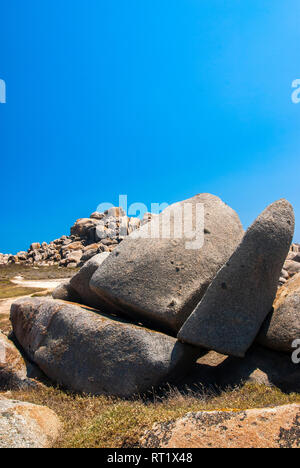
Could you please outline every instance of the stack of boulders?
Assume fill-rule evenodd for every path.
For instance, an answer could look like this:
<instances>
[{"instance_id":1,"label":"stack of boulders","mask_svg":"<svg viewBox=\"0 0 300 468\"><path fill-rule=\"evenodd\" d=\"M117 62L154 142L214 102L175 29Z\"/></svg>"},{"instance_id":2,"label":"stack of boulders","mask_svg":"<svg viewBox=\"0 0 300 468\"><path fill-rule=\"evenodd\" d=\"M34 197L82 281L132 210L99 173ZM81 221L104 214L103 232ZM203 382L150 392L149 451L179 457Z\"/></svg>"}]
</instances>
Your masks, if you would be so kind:
<instances>
[{"instance_id":1,"label":"stack of boulders","mask_svg":"<svg viewBox=\"0 0 300 468\"><path fill-rule=\"evenodd\" d=\"M280 282L280 286L284 284L297 273L300 273L300 244L292 244L290 251L284 264L284 265L279 282Z\"/></svg>"},{"instance_id":2,"label":"stack of boulders","mask_svg":"<svg viewBox=\"0 0 300 468\"><path fill-rule=\"evenodd\" d=\"M70 390L94 394L106 394L126 397L145 392L164 383L180 380L203 353L214 351L243 361L249 349L257 342L277 352L292 353L295 339L300 338L299 277L295 276L287 282L275 301L279 278L293 238L294 228L294 215L292 206L284 200L273 203L260 215L245 234L237 214L217 197L209 194L200 194L188 200L172 205L148 223L135 230L111 251L102 251L86 262L73 278L54 291L53 298L28 298L19 300L12 305L11 318L15 337L28 358L53 381ZM190 229L180 229L180 213L184 212L185 204L193 207L184 218ZM88 231L94 241L95 230L90 221ZM204 219L197 215L199 206L204 207ZM102 229L111 229L104 223ZM78 222L76 229L83 229Z\"/></svg>"},{"instance_id":3,"label":"stack of boulders","mask_svg":"<svg viewBox=\"0 0 300 468\"><path fill-rule=\"evenodd\" d=\"M64 236L49 243L33 243L27 251L22 251L14 255L6 255L0 254L0 264L8 264L12 263L16 264L33 265L39 267L57 265L63 267L74 268L82 266L88 260L99 253L113 251L123 239L123 238L149 221L154 216L150 213L146 213L143 219L132 217L127 217L122 208L111 208L103 213L95 212L88 218L78 219L72 228L69 236Z\"/></svg>"},{"instance_id":4,"label":"stack of boulders","mask_svg":"<svg viewBox=\"0 0 300 468\"><path fill-rule=\"evenodd\" d=\"M9 260L11 256L10 254L4 254L0 253L0 265L5 265L9 263Z\"/></svg>"}]
</instances>

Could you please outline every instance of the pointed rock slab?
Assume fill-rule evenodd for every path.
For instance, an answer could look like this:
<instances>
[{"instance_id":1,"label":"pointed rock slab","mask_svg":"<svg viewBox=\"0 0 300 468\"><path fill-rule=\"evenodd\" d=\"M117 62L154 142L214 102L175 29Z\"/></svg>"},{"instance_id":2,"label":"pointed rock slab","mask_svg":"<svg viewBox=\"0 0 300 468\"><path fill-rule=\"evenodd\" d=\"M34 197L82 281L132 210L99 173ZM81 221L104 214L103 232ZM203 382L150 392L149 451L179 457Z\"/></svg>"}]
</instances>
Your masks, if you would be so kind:
<instances>
[{"instance_id":1,"label":"pointed rock slab","mask_svg":"<svg viewBox=\"0 0 300 468\"><path fill-rule=\"evenodd\" d=\"M294 229L294 215L292 206L286 200L279 200L265 209L248 230L239 246L225 266L221 269L207 291L203 299L179 332L178 337L181 341L216 351L222 354L243 357L255 339L264 320L271 309L276 295L278 280L293 237Z\"/></svg>"},{"instance_id":2,"label":"pointed rock slab","mask_svg":"<svg viewBox=\"0 0 300 468\"><path fill-rule=\"evenodd\" d=\"M239 243L244 233L238 215L217 197L209 194L200 194L188 200L174 204L155 217L140 229L124 239L92 277L90 287L99 296L99 303L109 307L112 312L119 314L126 314L135 320L139 320L147 326L170 333L176 334L204 294L208 286L220 268L229 258ZM198 239L199 243L192 243L192 231L194 231L194 240ZM200 208L204 206L204 224ZM204 237L204 245L200 244Z\"/></svg>"},{"instance_id":3,"label":"pointed rock slab","mask_svg":"<svg viewBox=\"0 0 300 468\"><path fill-rule=\"evenodd\" d=\"M152 429L147 431L140 442L142 448L185 448L189 449L194 448L300 448L300 404L293 404L280 407L239 411L230 410L216 411L203 411L196 413L189 413L183 418L173 421L155 424Z\"/></svg>"},{"instance_id":4,"label":"pointed rock slab","mask_svg":"<svg viewBox=\"0 0 300 468\"><path fill-rule=\"evenodd\" d=\"M11 307L11 319L15 336L31 360L53 381L68 389L89 394L103 394L128 397L138 393L143 393L163 383L175 380L186 372L198 357L197 349L180 343L172 337L137 326L122 320L104 315L87 308L55 300L32 298L16 301Z\"/></svg>"}]
</instances>

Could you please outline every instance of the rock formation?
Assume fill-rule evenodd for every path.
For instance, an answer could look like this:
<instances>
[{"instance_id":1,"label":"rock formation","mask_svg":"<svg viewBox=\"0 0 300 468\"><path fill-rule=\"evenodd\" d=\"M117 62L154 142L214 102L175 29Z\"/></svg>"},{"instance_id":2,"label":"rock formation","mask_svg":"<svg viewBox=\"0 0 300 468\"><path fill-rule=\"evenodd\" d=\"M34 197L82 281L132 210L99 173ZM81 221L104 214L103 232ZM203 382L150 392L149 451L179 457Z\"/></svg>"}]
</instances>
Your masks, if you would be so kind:
<instances>
[{"instance_id":1,"label":"rock formation","mask_svg":"<svg viewBox=\"0 0 300 468\"><path fill-rule=\"evenodd\" d=\"M243 357L255 339L264 320L270 311L275 298L280 274L294 234L294 216L293 209L289 203L284 200L280 200L267 207L248 230L240 244L231 257L220 270L208 289L203 299L183 326L177 337L184 342L216 351L228 355Z\"/></svg>"},{"instance_id":2,"label":"rock formation","mask_svg":"<svg viewBox=\"0 0 300 468\"><path fill-rule=\"evenodd\" d=\"M169 207L149 223L125 239L122 243L95 272L90 281L90 287L100 298L104 307L109 307L117 313L126 314L130 317L152 327L174 333L178 331L205 293L208 286L218 271L234 251L242 237L244 232L237 214L217 197L209 194L201 194ZM204 244L195 249L189 248L190 233L184 230L190 226L194 226L196 240L204 234ZM204 226L202 217L197 215L197 208L200 204L204 206ZM193 208L183 221L183 212L188 205ZM169 230L170 236L164 235Z\"/></svg>"},{"instance_id":3,"label":"rock formation","mask_svg":"<svg viewBox=\"0 0 300 468\"><path fill-rule=\"evenodd\" d=\"M123 239L127 235L138 229L149 221L154 215L147 213L142 221L140 219L127 217L121 208L112 208L104 213L95 212L88 218L78 219L72 227L70 236L64 236L49 243L32 243L28 251L22 251L14 255L5 254L0 254L0 265L10 264L33 265L39 267L57 265L63 267L74 268L82 266L88 260L99 253L113 251Z\"/></svg>"},{"instance_id":4,"label":"rock formation","mask_svg":"<svg viewBox=\"0 0 300 468\"><path fill-rule=\"evenodd\" d=\"M205 381L210 385L234 385L250 379L298 392L299 372L295 363L291 361L292 341L300 330L299 324L298 275L293 277L296 268L288 269L288 262L299 264L299 248L294 243L289 252L294 226L293 209L287 201L281 200L270 205L244 234L237 214L217 197L205 193L172 206L156 217L147 214L141 226L120 242L124 234L125 216L121 209L115 208L103 214L94 212L89 219L78 221L72 229L72 239L59 240L59 255L72 260L71 264L79 259L83 235L88 247L82 268L69 280L54 291L54 299L27 298L16 302L11 307L11 319L16 340L29 359L53 382L73 391L127 397L146 392L166 382L172 382L184 378L187 383L193 374L200 384ZM24 371L20 378L13 360L2 362L2 375L17 376L22 383L26 377ZM181 236L177 235L182 228L180 215L186 202L195 209L189 212L186 220L190 229ZM211 350L217 350L227 356L213 355L218 364L210 366ZM204 218L197 218L197 205L204 205ZM37 257L44 245L31 245ZM284 285L278 292L274 303L279 276ZM190 366L193 370L189 377L184 377ZM193 235L200 243L195 250ZM100 237L102 246L99 254L97 244ZM255 343L258 334L263 347ZM181 326L179 341L174 337ZM171 236L164 236L169 226ZM140 222L132 221L135 230ZM109 237L102 238L104 232L109 232ZM111 235L116 231L119 241ZM281 269L288 255L284 270Z\"/></svg>"}]
</instances>

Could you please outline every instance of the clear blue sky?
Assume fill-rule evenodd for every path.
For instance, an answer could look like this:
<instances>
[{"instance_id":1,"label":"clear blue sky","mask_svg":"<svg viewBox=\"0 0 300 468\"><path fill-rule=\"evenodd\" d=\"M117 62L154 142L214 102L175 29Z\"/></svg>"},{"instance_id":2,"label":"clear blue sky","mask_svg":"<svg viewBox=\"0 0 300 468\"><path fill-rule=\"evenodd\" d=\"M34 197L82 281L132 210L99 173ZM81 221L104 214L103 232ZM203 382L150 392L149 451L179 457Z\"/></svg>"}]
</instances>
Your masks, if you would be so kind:
<instances>
[{"instance_id":1,"label":"clear blue sky","mask_svg":"<svg viewBox=\"0 0 300 468\"><path fill-rule=\"evenodd\" d=\"M1 208L0 252L15 252L26 249L32 241L49 241L66 233L77 218L89 216L102 201L117 203L119 194L127 194L129 202L176 202L200 192L215 193L237 210L245 227L272 201L285 197L293 203L298 221L295 240L300 240L300 106L291 102L291 82L300 77L300 0L46 0L11 0L1 4L0 55L0 77L7 83L7 104L0 104L1 166Z\"/></svg>"}]
</instances>

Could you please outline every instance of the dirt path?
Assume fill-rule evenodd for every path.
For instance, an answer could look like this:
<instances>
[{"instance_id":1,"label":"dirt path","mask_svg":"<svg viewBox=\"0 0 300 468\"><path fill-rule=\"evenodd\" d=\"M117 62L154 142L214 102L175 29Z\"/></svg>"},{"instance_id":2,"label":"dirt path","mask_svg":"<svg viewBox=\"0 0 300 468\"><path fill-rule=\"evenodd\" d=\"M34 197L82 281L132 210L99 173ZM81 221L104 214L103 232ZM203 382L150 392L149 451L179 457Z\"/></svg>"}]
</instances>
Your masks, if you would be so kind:
<instances>
[{"instance_id":1,"label":"dirt path","mask_svg":"<svg viewBox=\"0 0 300 468\"><path fill-rule=\"evenodd\" d=\"M25 280L20 277L16 277L11 280L12 283L25 287L32 288L50 289L53 290L63 282L67 280L68 279L64 279L42 280Z\"/></svg>"},{"instance_id":2,"label":"dirt path","mask_svg":"<svg viewBox=\"0 0 300 468\"><path fill-rule=\"evenodd\" d=\"M28 287L29 288L38 288L42 289L53 290L60 284L66 280L66 279L41 280L32 280L28 281L21 278L23 277L16 277L10 281L15 284L23 286L24 288ZM29 296L24 295L26 296L22 296L5 299L0 300L0 315L9 314L10 310L11 304L17 300L24 298Z\"/></svg>"},{"instance_id":3,"label":"dirt path","mask_svg":"<svg viewBox=\"0 0 300 468\"><path fill-rule=\"evenodd\" d=\"M17 300L17 299L21 299L28 296L20 296L22 297L17 297L6 299L0 300L0 316L2 315L6 315L10 313L11 304Z\"/></svg>"}]
</instances>

